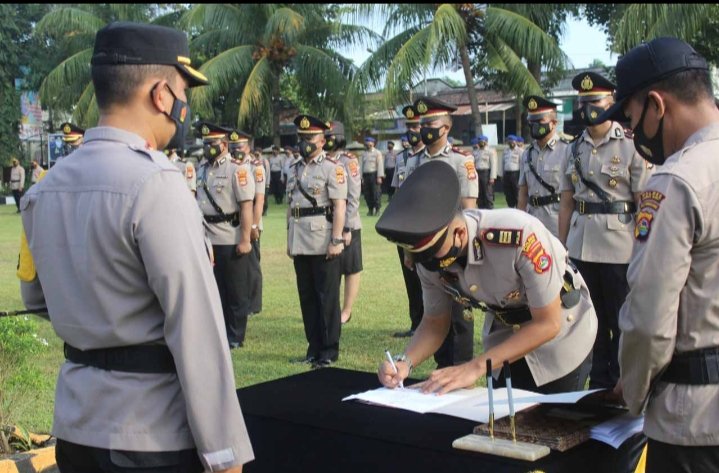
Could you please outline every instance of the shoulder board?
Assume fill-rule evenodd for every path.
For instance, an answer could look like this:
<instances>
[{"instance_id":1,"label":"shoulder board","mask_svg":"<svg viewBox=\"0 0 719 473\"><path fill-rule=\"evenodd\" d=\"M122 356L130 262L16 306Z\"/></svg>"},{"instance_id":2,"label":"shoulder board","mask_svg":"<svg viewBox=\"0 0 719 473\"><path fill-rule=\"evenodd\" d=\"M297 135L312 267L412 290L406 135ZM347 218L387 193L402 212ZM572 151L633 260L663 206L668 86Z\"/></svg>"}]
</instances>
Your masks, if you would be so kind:
<instances>
[{"instance_id":1,"label":"shoulder board","mask_svg":"<svg viewBox=\"0 0 719 473\"><path fill-rule=\"evenodd\" d=\"M471 156L471 153L454 146L451 147L453 148L451 148L453 152L466 156Z\"/></svg>"},{"instance_id":2,"label":"shoulder board","mask_svg":"<svg viewBox=\"0 0 719 473\"><path fill-rule=\"evenodd\" d=\"M259 166L264 164L263 161L259 160L260 159L256 159L252 161L252 164L256 166Z\"/></svg>"},{"instance_id":3,"label":"shoulder board","mask_svg":"<svg viewBox=\"0 0 719 473\"><path fill-rule=\"evenodd\" d=\"M623 129L625 138L632 139L633 139L633 130L628 128L625 128Z\"/></svg>"},{"instance_id":4,"label":"shoulder board","mask_svg":"<svg viewBox=\"0 0 719 473\"><path fill-rule=\"evenodd\" d=\"M325 159L327 161L334 164L338 164L338 160L337 160L333 158L328 157L330 156L326 156Z\"/></svg>"},{"instance_id":5,"label":"shoulder board","mask_svg":"<svg viewBox=\"0 0 719 473\"><path fill-rule=\"evenodd\" d=\"M522 237L522 230L493 228L482 231L482 239L488 243L498 245L514 247L518 247L521 245Z\"/></svg>"},{"instance_id":6,"label":"shoulder board","mask_svg":"<svg viewBox=\"0 0 719 473\"><path fill-rule=\"evenodd\" d=\"M562 137L561 136L560 141L564 143L569 144L573 143L577 138L578 137L565 138L567 137Z\"/></svg>"}]
</instances>

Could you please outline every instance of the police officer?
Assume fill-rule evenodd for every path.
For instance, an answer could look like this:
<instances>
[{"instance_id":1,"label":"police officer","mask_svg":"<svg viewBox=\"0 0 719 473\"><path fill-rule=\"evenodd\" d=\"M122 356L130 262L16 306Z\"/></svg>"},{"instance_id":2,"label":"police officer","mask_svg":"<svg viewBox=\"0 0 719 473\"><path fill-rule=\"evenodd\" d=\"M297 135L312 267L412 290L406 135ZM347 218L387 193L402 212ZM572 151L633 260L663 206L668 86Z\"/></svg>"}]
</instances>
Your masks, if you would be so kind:
<instances>
[{"instance_id":1,"label":"police officer","mask_svg":"<svg viewBox=\"0 0 719 473\"><path fill-rule=\"evenodd\" d=\"M12 165L10 175L10 189L12 192L17 208L17 213L20 213L20 200L23 194L26 175L24 167L21 166L17 158L12 158Z\"/></svg>"},{"instance_id":2,"label":"police officer","mask_svg":"<svg viewBox=\"0 0 719 473\"><path fill-rule=\"evenodd\" d=\"M561 244L536 218L513 209L489 210L470 209L459 211L460 184L453 169L444 162L431 162L412 173L376 224L376 231L394 243L401 244L414 255L423 290L425 313L419 327L403 354L397 357L397 374L387 360L379 366L379 379L386 387L395 387L416 367L437 350L450 325L450 314L453 300L468 308L477 307L487 311L482 339L486 352L457 366L435 370L422 385L422 391L445 393L455 389L472 386L478 378L486 375L486 360L491 359L497 373L505 360L514 360L511 367L513 386L545 393L583 390L589 369L591 348L597 325L589 294L579 273L568 264L566 252Z\"/></svg>"},{"instance_id":3,"label":"police officer","mask_svg":"<svg viewBox=\"0 0 719 473\"><path fill-rule=\"evenodd\" d=\"M283 154L280 154L280 150L278 146L274 145L272 147L272 153L269 158L270 170L270 193L274 195L276 204L281 204L283 201L283 194L281 174L282 174L282 166L287 157Z\"/></svg>"},{"instance_id":4,"label":"police officer","mask_svg":"<svg viewBox=\"0 0 719 473\"><path fill-rule=\"evenodd\" d=\"M407 134L403 137L403 143L407 142L407 146L397 159L396 170L392 183L393 188L399 188L416 167L417 158L412 159L413 156L419 156L424 150L425 146L421 138L420 115L412 105L407 105L402 110L405 120ZM398 245L397 248L408 300L409 314L411 325L409 330L394 332L393 337L398 338L411 337L420 323L423 312L421 285L417 274L414 270L414 264L409 257L405 258L405 253L402 247Z\"/></svg>"},{"instance_id":5,"label":"police officer","mask_svg":"<svg viewBox=\"0 0 719 473\"><path fill-rule=\"evenodd\" d=\"M366 150L360 157L360 161L365 198L369 210L367 216L379 215L381 204L381 186L384 176L384 159L382 153L375 148L376 140L372 137L365 137L365 144Z\"/></svg>"},{"instance_id":6,"label":"police officer","mask_svg":"<svg viewBox=\"0 0 719 473\"><path fill-rule=\"evenodd\" d=\"M187 184L188 189L192 192L193 196L196 195L196 175L195 168L191 161L180 157L177 153L177 148L165 149L165 154L167 155L170 162L172 163L182 172Z\"/></svg>"},{"instance_id":7,"label":"police officer","mask_svg":"<svg viewBox=\"0 0 719 473\"><path fill-rule=\"evenodd\" d=\"M85 144L28 191L22 202L24 225L38 274L20 286L27 308L48 307L53 328L64 342L66 361L60 369L56 392L53 434L57 437L56 458L61 472L100 472L161 471L166 472L241 471L241 464L254 459L235 391L235 380L229 350L224 342L221 309L200 214L180 173L159 150L181 145L190 121L185 88L208 83L203 75L192 68L185 33L160 26L122 22L112 23L98 31L90 67L100 116L100 126L87 131Z\"/></svg>"},{"instance_id":8,"label":"police officer","mask_svg":"<svg viewBox=\"0 0 719 473\"><path fill-rule=\"evenodd\" d=\"M31 184L36 184L39 180L40 176L44 170L39 164L36 160L32 160L31 163L31 169L32 167L31 176Z\"/></svg>"},{"instance_id":9,"label":"police officer","mask_svg":"<svg viewBox=\"0 0 719 473\"><path fill-rule=\"evenodd\" d=\"M464 154L457 148L452 147L447 141L452 124L450 113L456 110L456 107L434 98L422 97L415 102L414 107L420 115L420 131L421 139L426 146L425 150L412 158L410 168L414 169L434 160L447 162L453 168L460 183L461 208L475 208L478 195L478 179L472 154ZM464 363L473 357L473 345L474 325L470 314L466 314L460 304L452 304L452 326L442 346L434 356L439 368ZM426 314L427 309L425 296L424 301Z\"/></svg>"},{"instance_id":10,"label":"police officer","mask_svg":"<svg viewBox=\"0 0 719 473\"><path fill-rule=\"evenodd\" d=\"M494 206L493 186L497 176L497 158L496 151L488 145L489 138L485 134L471 140L471 142L474 148L472 152L479 179L479 191L478 208L492 209Z\"/></svg>"},{"instance_id":11,"label":"police officer","mask_svg":"<svg viewBox=\"0 0 719 473\"><path fill-rule=\"evenodd\" d=\"M284 190L285 194L287 191L286 187L289 175L291 171L291 166L300 159L299 154L292 148L287 148L288 152L282 166L282 172L281 177L283 185Z\"/></svg>"},{"instance_id":12,"label":"police officer","mask_svg":"<svg viewBox=\"0 0 719 473\"><path fill-rule=\"evenodd\" d=\"M649 164L637 154L632 140L618 122L610 121L598 122L598 116L613 103L614 84L600 75L592 72L584 72L574 77L572 84L577 90L587 129L569 147L570 154L561 185L562 199L559 220L560 241L566 242L569 254L586 280L590 290L599 321L599 328L593 352L593 360L590 382L591 388L611 388L619 380L618 352L619 340L618 313L628 291L626 273L632 250L632 221L640 191L644 189L649 173Z\"/></svg>"},{"instance_id":13,"label":"police officer","mask_svg":"<svg viewBox=\"0 0 719 473\"><path fill-rule=\"evenodd\" d=\"M263 210L266 199L265 191L266 175L264 166L261 160L256 158L250 151L250 142L252 136L240 130L234 130L230 131L229 138L230 153L236 164L250 166L255 185L255 193L253 201L253 215L250 236L252 247L250 262L251 267L249 273L250 279L244 283L250 287L250 314L259 314L262 310L262 299L263 277L261 269L261 261L260 240L263 229Z\"/></svg>"},{"instance_id":14,"label":"police officer","mask_svg":"<svg viewBox=\"0 0 719 473\"><path fill-rule=\"evenodd\" d=\"M524 99L531 135L534 140L528 149L522 154L519 184L518 208L525 211L538 218L549 230L554 236L558 236L558 220L560 195L560 185L563 180L563 174L566 170L568 157L568 145L557 137L557 125L556 104L542 97L531 95Z\"/></svg>"},{"instance_id":15,"label":"police officer","mask_svg":"<svg viewBox=\"0 0 719 473\"><path fill-rule=\"evenodd\" d=\"M340 272L344 277L344 294L341 315L341 323L345 324L351 320L353 306L359 292L360 274L363 268L362 259L361 232L361 219L359 215L359 210L361 190L361 175L359 169L359 161L356 155L345 150L346 143L343 124L336 122L325 132L326 142L323 148L329 158L342 164L345 168L348 191L345 221L343 229L344 250L340 256Z\"/></svg>"},{"instance_id":16,"label":"police officer","mask_svg":"<svg viewBox=\"0 0 719 473\"><path fill-rule=\"evenodd\" d=\"M383 192L388 194L388 198L391 199L394 193L394 189L391 185L396 168L397 154L394 149L394 141L387 141L387 150L384 155L384 159L385 177L382 183Z\"/></svg>"},{"instance_id":17,"label":"police officer","mask_svg":"<svg viewBox=\"0 0 719 473\"><path fill-rule=\"evenodd\" d=\"M300 140L298 146L303 159L293 165L288 178L288 236L287 253L294 261L303 320L308 346L306 357L301 361L311 364L313 368L327 367L338 359L341 327L339 297L340 275L340 256L344 246L343 230L346 216L347 182L345 167L340 163L326 157L322 149L326 141L323 133L329 128L325 122L309 115L299 115L294 120Z\"/></svg>"},{"instance_id":18,"label":"police officer","mask_svg":"<svg viewBox=\"0 0 719 473\"><path fill-rule=\"evenodd\" d=\"M519 178L520 170L520 164L522 151L518 146L518 138L514 135L508 135L506 140L508 147L504 150L502 158L503 168L503 173L502 177L503 185L503 189L506 199L507 205L512 208L517 207Z\"/></svg>"},{"instance_id":19,"label":"police officer","mask_svg":"<svg viewBox=\"0 0 719 473\"><path fill-rule=\"evenodd\" d=\"M85 130L69 122L65 122L59 126L63 133L62 139L64 143L64 154L58 158L58 161L67 156L80 147L83 143L83 139Z\"/></svg>"},{"instance_id":20,"label":"police officer","mask_svg":"<svg viewBox=\"0 0 719 473\"><path fill-rule=\"evenodd\" d=\"M254 215L253 210L253 200L255 196L255 182L250 163L240 164L233 161L229 152L228 136L233 130L206 122L200 122L198 126L204 143L204 158L200 165L198 174L197 201L207 224L208 235L212 244L215 259L214 272L221 298L228 340L231 349L243 347L248 316L251 312L250 284L253 271L251 236Z\"/></svg>"},{"instance_id":21,"label":"police officer","mask_svg":"<svg viewBox=\"0 0 719 473\"><path fill-rule=\"evenodd\" d=\"M719 244L716 203L719 199L719 169L715 163L719 150L719 112L715 106L709 68L706 61L689 45L675 38L658 38L632 49L621 58L616 67L617 81L616 104L597 119L629 119L637 152L652 165L660 165L649 179L641 197L633 231L634 247L628 271L629 292L620 314L621 341L619 355L623 396L632 414L645 413L644 432L649 437L646 472L712 472L719 466L719 440L716 427L719 416L719 370L717 366L719 281L716 269Z\"/></svg>"}]
</instances>

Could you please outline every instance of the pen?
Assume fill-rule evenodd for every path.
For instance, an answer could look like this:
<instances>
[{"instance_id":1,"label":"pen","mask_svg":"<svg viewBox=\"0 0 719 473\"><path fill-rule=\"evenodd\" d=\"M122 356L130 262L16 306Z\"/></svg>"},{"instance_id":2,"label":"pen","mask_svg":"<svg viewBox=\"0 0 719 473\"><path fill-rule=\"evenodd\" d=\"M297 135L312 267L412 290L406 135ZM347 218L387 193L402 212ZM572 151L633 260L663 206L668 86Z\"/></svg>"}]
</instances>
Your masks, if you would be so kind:
<instances>
[{"instance_id":1,"label":"pen","mask_svg":"<svg viewBox=\"0 0 719 473\"><path fill-rule=\"evenodd\" d=\"M396 374L398 374L398 370L390 353L388 349L386 349L385 352L387 358L389 362L394 370ZM400 380L399 385L400 388L404 388L402 380L401 382Z\"/></svg>"},{"instance_id":2,"label":"pen","mask_svg":"<svg viewBox=\"0 0 719 473\"><path fill-rule=\"evenodd\" d=\"M513 442L517 442L516 441L515 414L513 401L511 381L511 375L509 362L506 359L503 366L505 371L505 377L509 408L510 421L510 425Z\"/></svg>"},{"instance_id":3,"label":"pen","mask_svg":"<svg viewBox=\"0 0 719 473\"><path fill-rule=\"evenodd\" d=\"M489 426L490 438L494 439L493 431L494 423L493 389L492 366L491 359L486 359L486 373L488 393L489 409Z\"/></svg>"}]
</instances>

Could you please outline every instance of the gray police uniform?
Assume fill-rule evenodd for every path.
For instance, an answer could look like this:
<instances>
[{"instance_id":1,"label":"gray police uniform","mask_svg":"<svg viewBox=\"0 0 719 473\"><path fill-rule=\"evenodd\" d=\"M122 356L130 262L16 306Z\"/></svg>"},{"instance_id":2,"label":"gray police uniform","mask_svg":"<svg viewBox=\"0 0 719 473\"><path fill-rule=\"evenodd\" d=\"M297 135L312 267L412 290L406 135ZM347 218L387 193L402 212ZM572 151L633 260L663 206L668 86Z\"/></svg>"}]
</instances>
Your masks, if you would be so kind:
<instances>
[{"instance_id":1,"label":"gray police uniform","mask_svg":"<svg viewBox=\"0 0 719 473\"><path fill-rule=\"evenodd\" d=\"M503 173L502 178L503 188L508 206L513 208L517 206L518 196L518 186L520 167L521 156L523 151L519 146L515 146L514 150L508 147L504 150L502 158L503 168Z\"/></svg>"},{"instance_id":2,"label":"gray police uniform","mask_svg":"<svg viewBox=\"0 0 719 473\"><path fill-rule=\"evenodd\" d=\"M421 265L417 266L422 285L426 318L450 313L453 300L451 288L457 288L465 303L475 306L480 301L487 305L483 337L484 348L489 349L503 342L515 333L522 334L522 326L532 318L527 309L544 307L566 291L579 291L579 297L565 297L575 305L563 304L559 335L524 356L525 367L519 360L512 365L512 385L525 389L536 389L540 392L558 392L583 389L589 365L589 355L597 328L597 322L589 294L580 274L568 266L566 252L561 243L534 217L514 209L490 210L464 210L469 239L467 262L465 269L456 262L446 269L443 282L440 272L430 272Z\"/></svg>"},{"instance_id":3,"label":"gray police uniform","mask_svg":"<svg viewBox=\"0 0 719 473\"><path fill-rule=\"evenodd\" d=\"M479 189L478 208L492 209L494 205L493 185L488 182L496 180L497 174L497 159L496 150L486 145L485 148L478 148L473 150L472 153L479 178Z\"/></svg>"},{"instance_id":4,"label":"gray police uniform","mask_svg":"<svg viewBox=\"0 0 719 473\"><path fill-rule=\"evenodd\" d=\"M383 154L375 148L371 151L367 150L362 153L360 157L360 163L364 188L365 199L370 212L375 211L378 213L381 207L381 190L376 181L378 177L383 178L385 177L384 171Z\"/></svg>"},{"instance_id":5,"label":"gray police uniform","mask_svg":"<svg viewBox=\"0 0 719 473\"><path fill-rule=\"evenodd\" d=\"M462 199L468 198L477 199L479 191L478 181L473 156L460 153L458 149L454 148L448 143L444 148L434 155L430 155L428 148L413 156L408 161L408 167L407 174L411 174L417 167L431 160L437 160L445 162L452 166L458 176L460 184L460 194Z\"/></svg>"},{"instance_id":6,"label":"gray police uniform","mask_svg":"<svg viewBox=\"0 0 719 473\"><path fill-rule=\"evenodd\" d=\"M382 187L383 191L389 195L390 199L394 193L394 187L391 185L394 179L394 175L396 170L397 162L397 153L394 149L390 151L389 148L385 153L384 157L385 179L383 180Z\"/></svg>"},{"instance_id":7,"label":"gray police uniform","mask_svg":"<svg viewBox=\"0 0 719 473\"><path fill-rule=\"evenodd\" d=\"M587 282L599 320L599 328L593 354L593 362L590 387L613 387L619 378L618 353L619 336L618 317L619 311L628 291L626 272L632 249L632 217L635 210L634 194L643 190L650 172L649 164L637 154L632 140L627 135L619 123L613 122L607 134L596 143L586 131L569 147L570 154L561 187L561 191L574 191L575 209L572 215L567 240L568 252ZM577 160L580 164L579 171L576 166ZM592 184L588 186L584 180Z\"/></svg>"},{"instance_id":8,"label":"gray police uniform","mask_svg":"<svg viewBox=\"0 0 719 473\"><path fill-rule=\"evenodd\" d=\"M536 139L525 151L521 159L521 167L519 181L519 186L527 186L528 196L527 212L540 220L550 231L554 236L558 238L558 220L561 183L564 179L564 172L566 172L569 148L567 144L559 139L556 135L547 142L544 148L540 150Z\"/></svg>"},{"instance_id":9,"label":"gray police uniform","mask_svg":"<svg viewBox=\"0 0 719 473\"><path fill-rule=\"evenodd\" d=\"M248 254L240 256L236 252L236 246L240 243L242 234L241 227L240 203L253 200L255 195L255 181L249 164L237 164L230 157L228 152L214 159L211 164L206 159L201 163L198 178L197 201L207 223L207 232L213 247L215 258L214 271L221 297L229 344L243 345L248 317L250 310L250 289L247 282L251 277L252 267L251 260L252 256Z\"/></svg>"},{"instance_id":10,"label":"gray police uniform","mask_svg":"<svg viewBox=\"0 0 719 473\"><path fill-rule=\"evenodd\" d=\"M172 163L182 172L185 179L188 187L191 192L196 192L196 174L194 166L191 162L180 159L176 154L168 157L171 163Z\"/></svg>"},{"instance_id":11,"label":"gray police uniform","mask_svg":"<svg viewBox=\"0 0 719 473\"><path fill-rule=\"evenodd\" d=\"M340 163L329 159L322 153L307 163L300 158L291 168L287 187L290 212L288 231L288 251L293 258L306 337L308 342L307 359L336 361L339 355L340 321L339 291L340 287L340 258L326 260L326 252L332 236L332 222L327 216L332 210L332 200L347 199L348 187L345 167Z\"/></svg>"},{"instance_id":12,"label":"gray police uniform","mask_svg":"<svg viewBox=\"0 0 719 473\"><path fill-rule=\"evenodd\" d=\"M20 200L23 194L24 185L26 176L25 173L25 169L20 165L11 167L10 180L10 188L14 197L16 205L19 213L20 210Z\"/></svg>"},{"instance_id":13,"label":"gray police uniform","mask_svg":"<svg viewBox=\"0 0 719 473\"><path fill-rule=\"evenodd\" d=\"M348 191L345 222L343 231L349 230L351 233L351 241L349 247L345 247L340 257L341 261L341 274L347 275L357 273L363 270L362 259L361 232L361 219L359 215L359 210L361 190L361 176L359 170L359 163L357 157L353 154L346 152L340 152L338 161L345 167L348 187Z\"/></svg>"},{"instance_id":14,"label":"gray police uniform","mask_svg":"<svg viewBox=\"0 0 719 473\"><path fill-rule=\"evenodd\" d=\"M57 384L52 435L69 442L105 449L153 452L196 448L207 471L254 459L235 390L235 379L228 348L220 338L223 333L222 310L211 268L209 243L206 239L201 216L179 172L163 153L149 149L144 139L135 134L114 128L100 127L86 131L85 144L28 191L23 201L23 223L39 277L32 283L22 283L23 300L30 309L47 306L55 332L69 345L80 350L115 348L122 351L130 349L164 353L170 359L170 368L163 372L141 373L99 368L68 361L61 366ZM158 360L149 357L139 360L149 365Z\"/></svg>"}]
</instances>

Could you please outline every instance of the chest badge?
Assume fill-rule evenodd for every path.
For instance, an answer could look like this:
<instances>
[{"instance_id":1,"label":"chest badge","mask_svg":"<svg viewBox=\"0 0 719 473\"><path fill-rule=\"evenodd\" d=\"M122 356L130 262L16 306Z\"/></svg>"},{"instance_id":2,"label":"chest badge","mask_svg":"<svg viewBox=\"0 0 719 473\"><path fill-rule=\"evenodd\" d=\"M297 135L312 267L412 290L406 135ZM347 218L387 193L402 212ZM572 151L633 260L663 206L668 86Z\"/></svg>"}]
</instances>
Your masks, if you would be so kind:
<instances>
[{"instance_id":1,"label":"chest badge","mask_svg":"<svg viewBox=\"0 0 719 473\"><path fill-rule=\"evenodd\" d=\"M615 178L611 178L608 183L611 188L615 188L617 185L617 180Z\"/></svg>"}]
</instances>

